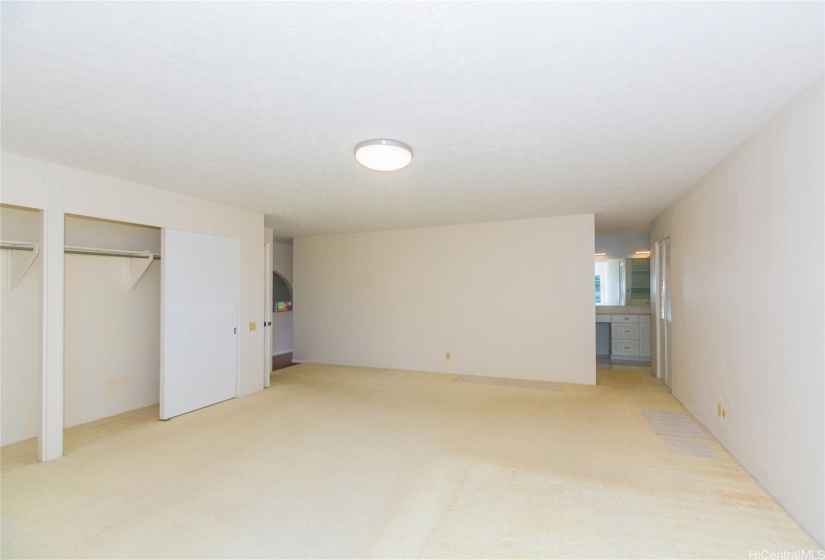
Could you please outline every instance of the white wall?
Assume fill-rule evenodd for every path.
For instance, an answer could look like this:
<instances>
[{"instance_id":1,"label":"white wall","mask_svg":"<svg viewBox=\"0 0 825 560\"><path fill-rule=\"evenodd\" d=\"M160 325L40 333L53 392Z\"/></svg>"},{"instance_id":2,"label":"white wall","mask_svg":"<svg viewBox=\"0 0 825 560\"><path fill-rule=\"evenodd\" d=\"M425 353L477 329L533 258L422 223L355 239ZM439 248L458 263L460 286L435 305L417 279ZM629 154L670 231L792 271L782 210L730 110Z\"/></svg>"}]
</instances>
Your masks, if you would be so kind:
<instances>
[{"instance_id":1,"label":"white wall","mask_svg":"<svg viewBox=\"0 0 825 560\"><path fill-rule=\"evenodd\" d=\"M239 239L239 287L238 326L242 327L252 321L260 323L265 315L263 311L263 215L166 191L3 152L2 159L0 202L44 210L43 261L43 363L42 410L39 455L42 460L58 459L63 453L62 443L64 394L63 375L64 329L63 313L64 309L64 213L229 237ZM262 389L264 376L262 328L251 331L239 327L238 356L238 388L240 396Z\"/></svg>"},{"instance_id":2,"label":"white wall","mask_svg":"<svg viewBox=\"0 0 825 560\"><path fill-rule=\"evenodd\" d=\"M15 289L9 291L6 276L11 251L3 250L0 254L2 271L0 281L0 445L5 445L37 436L40 428L41 355L42 326L41 321L42 259L39 255ZM0 210L0 237L4 241L18 241L38 243L40 236L40 212L2 206Z\"/></svg>"},{"instance_id":3,"label":"white wall","mask_svg":"<svg viewBox=\"0 0 825 560\"><path fill-rule=\"evenodd\" d=\"M64 329L65 343L64 364L65 426L69 427L159 403L160 285L160 262L153 262L133 289L128 289L127 280L128 258L67 254L65 258L65 296ZM77 217L66 216L65 241L66 245L125 250L146 250L160 253L160 229Z\"/></svg>"},{"instance_id":4,"label":"white wall","mask_svg":"<svg viewBox=\"0 0 825 560\"><path fill-rule=\"evenodd\" d=\"M138 224L130 224L80 216L67 215L65 219L65 244L71 246L88 247L106 249L137 251L149 250L155 253L161 253L160 236L160 230L155 227L145 226Z\"/></svg>"},{"instance_id":5,"label":"white wall","mask_svg":"<svg viewBox=\"0 0 825 560\"><path fill-rule=\"evenodd\" d=\"M281 242L273 242L273 270L277 272L286 279L291 287L293 284L293 245Z\"/></svg>"},{"instance_id":6,"label":"white wall","mask_svg":"<svg viewBox=\"0 0 825 560\"><path fill-rule=\"evenodd\" d=\"M240 236L239 253L238 308L241 321L238 330L239 335L238 346L238 370L241 374L238 378L238 396L246 395L263 389L264 381L262 367L271 368L271 363L264 364L264 336L267 332L263 325L270 312L266 308L264 302L264 290L269 281L264 266L264 249L262 241L264 233L263 217L260 213L244 210L238 210L238 229ZM254 330L250 330L250 321L255 323Z\"/></svg>"},{"instance_id":7,"label":"white wall","mask_svg":"<svg viewBox=\"0 0 825 560\"><path fill-rule=\"evenodd\" d=\"M671 236L673 279L673 393L821 544L825 544L825 382L823 284L825 178L823 174L823 82L822 77L747 140L651 224L651 242ZM717 417L717 402L727 408L727 420Z\"/></svg>"},{"instance_id":8,"label":"white wall","mask_svg":"<svg viewBox=\"0 0 825 560\"><path fill-rule=\"evenodd\" d=\"M277 355L293 351L293 312L272 313L272 354ZM293 287L293 245L281 242L273 242L273 270L285 278L289 285Z\"/></svg>"},{"instance_id":9,"label":"white wall","mask_svg":"<svg viewBox=\"0 0 825 560\"><path fill-rule=\"evenodd\" d=\"M393 231L296 238L294 242L295 358L315 362L595 384L595 338L593 318L593 215L575 216ZM452 360L446 361L445 352L451 352Z\"/></svg>"},{"instance_id":10,"label":"white wall","mask_svg":"<svg viewBox=\"0 0 825 560\"><path fill-rule=\"evenodd\" d=\"M280 312L278 313L272 313L272 355L279 355L293 351L294 339L293 312Z\"/></svg>"},{"instance_id":11,"label":"white wall","mask_svg":"<svg viewBox=\"0 0 825 560\"><path fill-rule=\"evenodd\" d=\"M603 258L610 259L634 257L637 251L644 251L650 249L649 233L640 233L638 234L628 234L601 236L595 237L595 252L599 253L603 252L607 255Z\"/></svg>"}]
</instances>

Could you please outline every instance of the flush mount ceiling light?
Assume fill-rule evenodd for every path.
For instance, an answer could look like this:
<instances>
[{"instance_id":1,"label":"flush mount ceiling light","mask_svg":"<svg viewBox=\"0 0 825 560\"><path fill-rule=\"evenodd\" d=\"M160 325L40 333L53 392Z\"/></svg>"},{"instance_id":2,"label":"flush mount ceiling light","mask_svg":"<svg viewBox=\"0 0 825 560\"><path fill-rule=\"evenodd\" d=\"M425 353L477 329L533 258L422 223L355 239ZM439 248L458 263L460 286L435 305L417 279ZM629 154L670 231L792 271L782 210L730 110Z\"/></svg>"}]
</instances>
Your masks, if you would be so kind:
<instances>
[{"instance_id":1,"label":"flush mount ceiling light","mask_svg":"<svg viewBox=\"0 0 825 560\"><path fill-rule=\"evenodd\" d=\"M385 139L372 139L357 144L355 148L355 156L357 161L363 166L370 169L380 171L395 171L403 168L410 164L412 157L412 148L404 143L395 140Z\"/></svg>"}]
</instances>

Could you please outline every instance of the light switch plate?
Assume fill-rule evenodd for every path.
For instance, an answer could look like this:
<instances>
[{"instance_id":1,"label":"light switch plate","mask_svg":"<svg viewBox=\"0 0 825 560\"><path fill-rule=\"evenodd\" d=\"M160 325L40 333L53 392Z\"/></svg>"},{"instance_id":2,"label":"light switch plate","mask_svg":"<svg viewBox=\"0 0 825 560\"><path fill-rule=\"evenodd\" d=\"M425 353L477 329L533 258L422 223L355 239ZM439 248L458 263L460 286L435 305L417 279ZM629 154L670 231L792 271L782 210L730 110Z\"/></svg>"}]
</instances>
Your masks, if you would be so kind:
<instances>
[{"instance_id":1,"label":"light switch plate","mask_svg":"<svg viewBox=\"0 0 825 560\"><path fill-rule=\"evenodd\" d=\"M256 331L256 326L257 328L256 322L249 322L249 332L253 332Z\"/></svg>"}]
</instances>

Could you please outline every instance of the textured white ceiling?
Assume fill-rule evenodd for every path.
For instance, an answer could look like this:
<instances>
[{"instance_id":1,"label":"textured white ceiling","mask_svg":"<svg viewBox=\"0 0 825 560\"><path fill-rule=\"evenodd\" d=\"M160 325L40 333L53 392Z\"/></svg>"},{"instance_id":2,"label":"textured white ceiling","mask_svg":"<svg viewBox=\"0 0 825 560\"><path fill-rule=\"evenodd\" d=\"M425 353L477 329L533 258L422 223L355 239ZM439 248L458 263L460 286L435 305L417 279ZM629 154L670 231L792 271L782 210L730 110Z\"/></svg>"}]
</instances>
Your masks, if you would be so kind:
<instances>
[{"instance_id":1,"label":"textured white ceiling","mask_svg":"<svg viewBox=\"0 0 825 560\"><path fill-rule=\"evenodd\" d=\"M2 3L2 143L5 150L263 212L278 237L460 223L594 212L600 234L645 230L650 220L823 71L823 2L397 3L168 3L162 2ZM352 150L359 141L376 137L398 138L414 147L414 162L402 172L382 175L357 165Z\"/></svg>"}]
</instances>

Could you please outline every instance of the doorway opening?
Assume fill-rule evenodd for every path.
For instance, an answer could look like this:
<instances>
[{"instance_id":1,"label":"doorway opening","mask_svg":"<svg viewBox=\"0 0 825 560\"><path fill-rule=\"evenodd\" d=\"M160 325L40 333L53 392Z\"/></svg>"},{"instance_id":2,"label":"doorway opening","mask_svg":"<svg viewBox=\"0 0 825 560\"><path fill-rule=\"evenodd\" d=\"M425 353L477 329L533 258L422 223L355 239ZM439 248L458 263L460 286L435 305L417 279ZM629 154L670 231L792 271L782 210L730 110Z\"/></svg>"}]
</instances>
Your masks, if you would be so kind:
<instances>
[{"instance_id":1,"label":"doorway opening","mask_svg":"<svg viewBox=\"0 0 825 560\"><path fill-rule=\"evenodd\" d=\"M272 278L272 350L272 371L291 366L293 357L293 326L292 289L287 279L277 271L273 271Z\"/></svg>"}]
</instances>

